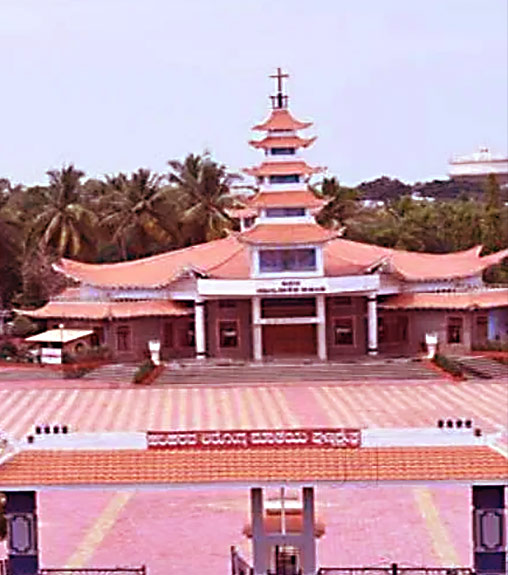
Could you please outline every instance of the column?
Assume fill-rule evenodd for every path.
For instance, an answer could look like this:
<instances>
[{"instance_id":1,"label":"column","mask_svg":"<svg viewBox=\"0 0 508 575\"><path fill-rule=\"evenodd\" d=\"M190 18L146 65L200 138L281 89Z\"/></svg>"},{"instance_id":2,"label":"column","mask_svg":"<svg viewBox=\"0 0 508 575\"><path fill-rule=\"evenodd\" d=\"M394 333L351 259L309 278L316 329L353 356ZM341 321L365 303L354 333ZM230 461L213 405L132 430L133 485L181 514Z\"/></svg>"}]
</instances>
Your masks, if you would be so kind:
<instances>
[{"instance_id":1,"label":"column","mask_svg":"<svg viewBox=\"0 0 508 575\"><path fill-rule=\"evenodd\" d=\"M368 355L377 355L378 351L378 330L377 307L376 294L374 293L368 295Z\"/></svg>"},{"instance_id":2,"label":"column","mask_svg":"<svg viewBox=\"0 0 508 575\"><path fill-rule=\"evenodd\" d=\"M255 361L262 361L263 357L262 330L262 326L259 322L261 318L261 301L259 296L254 296L252 299L252 330L253 352L253 357Z\"/></svg>"},{"instance_id":3,"label":"column","mask_svg":"<svg viewBox=\"0 0 508 575\"><path fill-rule=\"evenodd\" d=\"M195 354L197 359L206 359L206 336L205 313L205 302L196 298L194 306L195 336Z\"/></svg>"},{"instance_id":4,"label":"column","mask_svg":"<svg viewBox=\"0 0 508 575\"><path fill-rule=\"evenodd\" d=\"M302 531L301 562L303 575L314 575L316 572L316 565L317 561L316 554L315 523L314 488L310 487L303 487L303 520Z\"/></svg>"},{"instance_id":5,"label":"column","mask_svg":"<svg viewBox=\"0 0 508 575\"><path fill-rule=\"evenodd\" d=\"M263 494L261 488L251 488L251 513L253 557L253 567L254 575L265 575L269 567L267 539L264 528Z\"/></svg>"},{"instance_id":6,"label":"column","mask_svg":"<svg viewBox=\"0 0 508 575\"><path fill-rule=\"evenodd\" d=\"M327 353L326 330L326 317L325 294L321 295L316 295L316 309L318 321L317 328L317 344L318 356L320 360L325 361L327 360Z\"/></svg>"},{"instance_id":7,"label":"column","mask_svg":"<svg viewBox=\"0 0 508 575\"><path fill-rule=\"evenodd\" d=\"M39 570L37 536L37 524L36 491L19 491L17 492L5 492L6 497L5 512L8 524L8 548L10 575L37 575Z\"/></svg>"},{"instance_id":8,"label":"column","mask_svg":"<svg viewBox=\"0 0 508 575\"><path fill-rule=\"evenodd\" d=\"M506 528L505 488L502 484L495 486L472 486L473 523L473 534L474 568L477 575L504 575L508 566L507 559Z\"/></svg>"}]
</instances>

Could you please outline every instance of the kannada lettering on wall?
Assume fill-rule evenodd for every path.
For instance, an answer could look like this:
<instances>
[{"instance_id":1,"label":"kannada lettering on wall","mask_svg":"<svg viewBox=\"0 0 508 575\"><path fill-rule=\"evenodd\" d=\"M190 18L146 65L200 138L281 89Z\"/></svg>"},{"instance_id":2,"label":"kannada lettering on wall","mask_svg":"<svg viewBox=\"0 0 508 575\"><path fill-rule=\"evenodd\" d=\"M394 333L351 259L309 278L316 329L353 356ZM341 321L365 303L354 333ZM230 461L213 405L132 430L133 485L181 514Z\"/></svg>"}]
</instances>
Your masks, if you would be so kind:
<instances>
[{"instance_id":1,"label":"kannada lettering on wall","mask_svg":"<svg viewBox=\"0 0 508 575\"><path fill-rule=\"evenodd\" d=\"M260 294L291 293L322 293L327 291L327 286L323 284L318 284L310 283L298 280L284 280L275 285L262 286L256 288L256 293Z\"/></svg>"},{"instance_id":2,"label":"kannada lettering on wall","mask_svg":"<svg viewBox=\"0 0 508 575\"><path fill-rule=\"evenodd\" d=\"M357 448L361 446L361 430L348 428L335 428L331 429L301 429L279 430L223 430L201 431L147 431L147 443L149 449L182 449L197 448L216 449L275 448L302 447L325 448Z\"/></svg>"}]
</instances>

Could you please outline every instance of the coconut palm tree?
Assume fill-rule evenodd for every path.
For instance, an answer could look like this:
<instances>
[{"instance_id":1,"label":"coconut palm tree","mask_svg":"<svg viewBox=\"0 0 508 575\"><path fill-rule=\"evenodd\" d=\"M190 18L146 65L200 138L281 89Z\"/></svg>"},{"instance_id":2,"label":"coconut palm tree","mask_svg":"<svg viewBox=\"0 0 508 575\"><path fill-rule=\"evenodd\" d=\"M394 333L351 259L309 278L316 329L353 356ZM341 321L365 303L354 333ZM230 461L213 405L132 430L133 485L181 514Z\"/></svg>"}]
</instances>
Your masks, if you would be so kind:
<instances>
[{"instance_id":1,"label":"coconut palm tree","mask_svg":"<svg viewBox=\"0 0 508 575\"><path fill-rule=\"evenodd\" d=\"M237 204L235 196L231 194L231 184L241 177L227 172L226 167L213 161L207 152L202 156L189 154L183 162L173 160L168 162L171 169L169 176L170 183L175 186L181 196L181 201L184 208L183 221L187 228L189 243L199 243L223 237L226 229L232 229L234 222L228 214L228 210Z\"/></svg>"},{"instance_id":2,"label":"coconut palm tree","mask_svg":"<svg viewBox=\"0 0 508 575\"><path fill-rule=\"evenodd\" d=\"M122 258L139 257L178 245L179 228L178 223L178 200L173 192L168 186L164 186L164 177L145 169L140 169L129 176L122 173L116 176L106 178L106 184L109 191L104 197L102 210L104 214L101 223L114 243L119 246Z\"/></svg>"},{"instance_id":3,"label":"coconut palm tree","mask_svg":"<svg viewBox=\"0 0 508 575\"><path fill-rule=\"evenodd\" d=\"M60 257L64 256L83 259L90 259L95 252L97 231L97 217L82 201L80 197L80 181L84 176L84 172L78 170L72 165L63 166L61 170L52 170L47 172L50 182L48 187L42 189L44 200L44 206L41 212L35 219L29 235L29 246L32 247L37 243L46 250Z\"/></svg>"}]
</instances>

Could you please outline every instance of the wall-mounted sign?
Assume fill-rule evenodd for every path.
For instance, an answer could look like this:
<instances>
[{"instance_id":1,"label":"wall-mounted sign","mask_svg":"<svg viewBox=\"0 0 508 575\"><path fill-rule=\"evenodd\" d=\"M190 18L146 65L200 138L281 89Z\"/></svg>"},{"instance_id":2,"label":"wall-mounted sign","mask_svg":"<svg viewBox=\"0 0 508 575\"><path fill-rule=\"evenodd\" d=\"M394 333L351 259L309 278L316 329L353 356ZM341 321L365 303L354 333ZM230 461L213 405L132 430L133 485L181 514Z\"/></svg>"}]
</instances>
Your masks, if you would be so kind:
<instances>
[{"instance_id":1,"label":"wall-mounted sign","mask_svg":"<svg viewBox=\"0 0 508 575\"><path fill-rule=\"evenodd\" d=\"M361 430L346 428L330 428L325 429L299 429L277 430L233 430L193 431L147 431L147 438L148 449L193 449L198 448L219 449L272 448L304 447L323 448L357 448L361 446Z\"/></svg>"},{"instance_id":2,"label":"wall-mounted sign","mask_svg":"<svg viewBox=\"0 0 508 575\"><path fill-rule=\"evenodd\" d=\"M301 294L324 293L328 291L326 284L320 282L301 280L282 280L277 283L272 282L265 286L262 285L256 288L256 293L261 294L283 294L296 293Z\"/></svg>"}]
</instances>

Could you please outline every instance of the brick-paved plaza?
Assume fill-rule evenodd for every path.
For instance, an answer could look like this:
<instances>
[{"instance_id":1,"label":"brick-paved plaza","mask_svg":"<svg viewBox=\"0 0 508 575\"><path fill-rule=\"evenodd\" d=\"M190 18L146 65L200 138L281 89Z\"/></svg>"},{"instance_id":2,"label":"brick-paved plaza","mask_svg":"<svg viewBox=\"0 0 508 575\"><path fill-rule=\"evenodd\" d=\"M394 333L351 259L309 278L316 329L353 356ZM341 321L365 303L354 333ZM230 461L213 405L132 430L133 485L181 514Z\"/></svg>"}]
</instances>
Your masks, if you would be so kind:
<instances>
[{"instance_id":1,"label":"brick-paved plaza","mask_svg":"<svg viewBox=\"0 0 508 575\"><path fill-rule=\"evenodd\" d=\"M219 386L139 388L128 386L113 389L96 383L80 389L80 383L69 381L2 382L0 373L0 427L21 439L38 423L66 423L75 431L115 431L158 429L276 428L328 426L375 427L434 426L440 417L471 417L485 432L500 432L499 447L506 450L508 391L507 383L470 381L458 383L447 381L320 384ZM250 545L240 532L248 517L249 502L247 489L204 489L159 491L57 490L41 492L39 500L40 541L42 566L85 566L148 565L150 575L175 575L183 572L221 575L229 570L229 545L237 545L245 557L250 558ZM412 566L471 565L470 489L463 486L444 485L356 487L346 485L317 487L317 511L326 523L326 533L318 545L320 565L377 565L395 562Z\"/></svg>"}]
</instances>

